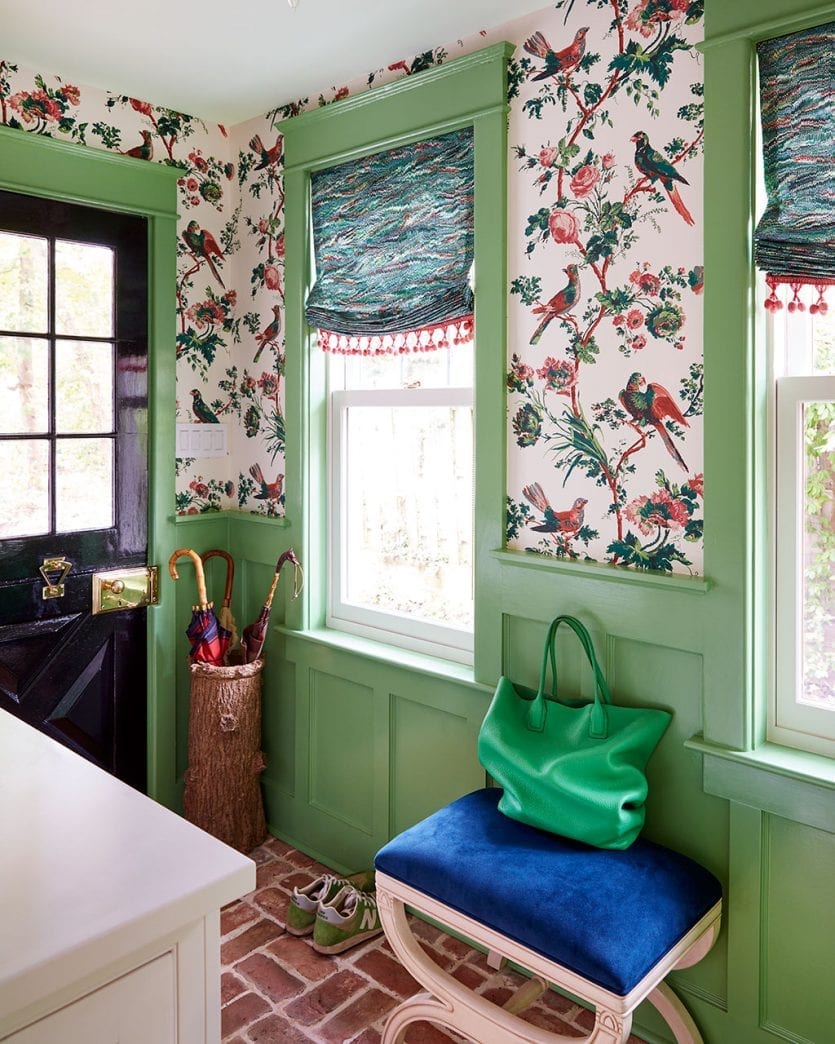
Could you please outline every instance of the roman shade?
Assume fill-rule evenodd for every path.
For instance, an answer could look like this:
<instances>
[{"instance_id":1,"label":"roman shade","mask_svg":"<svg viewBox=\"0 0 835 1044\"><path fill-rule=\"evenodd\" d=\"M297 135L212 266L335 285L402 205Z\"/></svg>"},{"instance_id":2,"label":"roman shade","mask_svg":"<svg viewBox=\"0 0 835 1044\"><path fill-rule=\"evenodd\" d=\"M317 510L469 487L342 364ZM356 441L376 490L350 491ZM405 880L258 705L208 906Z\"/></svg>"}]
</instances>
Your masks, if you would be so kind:
<instances>
[{"instance_id":1,"label":"roman shade","mask_svg":"<svg viewBox=\"0 0 835 1044\"><path fill-rule=\"evenodd\" d=\"M779 284L788 284L792 292L789 311L806 309L799 291L809 284L818 292L810 307L811 313L827 311L824 293L835 278L835 21L821 26L762 42L757 47L759 66L764 172L768 203L755 231L755 258L757 266L765 272L770 294L765 307L773 311L783 306L775 290Z\"/></svg>"},{"instance_id":2,"label":"roman shade","mask_svg":"<svg viewBox=\"0 0 835 1044\"><path fill-rule=\"evenodd\" d=\"M314 173L311 178L313 231L316 278L304 308L308 324L319 331L319 345L327 351L349 354L384 354L431 350L472 339L473 294L470 279L474 253L473 207L474 191L472 127L332 166Z\"/></svg>"}]
</instances>

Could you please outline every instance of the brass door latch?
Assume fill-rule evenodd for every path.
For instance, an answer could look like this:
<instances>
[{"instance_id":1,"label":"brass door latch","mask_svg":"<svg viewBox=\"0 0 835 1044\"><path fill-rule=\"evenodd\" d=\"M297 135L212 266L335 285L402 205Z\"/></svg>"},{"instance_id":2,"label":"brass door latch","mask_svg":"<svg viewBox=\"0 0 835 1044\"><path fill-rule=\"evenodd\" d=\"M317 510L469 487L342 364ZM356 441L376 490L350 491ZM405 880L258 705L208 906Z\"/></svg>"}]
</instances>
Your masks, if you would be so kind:
<instances>
[{"instance_id":1,"label":"brass door latch","mask_svg":"<svg viewBox=\"0 0 835 1044\"><path fill-rule=\"evenodd\" d=\"M65 593L64 581L72 568L72 564L62 556L45 559L38 569L46 584L42 589L42 598L46 600L63 597Z\"/></svg>"},{"instance_id":2,"label":"brass door latch","mask_svg":"<svg viewBox=\"0 0 835 1044\"><path fill-rule=\"evenodd\" d=\"M159 604L158 585L158 566L141 566L132 568L113 570L94 574L92 580L92 613L95 615L100 613L140 608L145 606Z\"/></svg>"}]
</instances>

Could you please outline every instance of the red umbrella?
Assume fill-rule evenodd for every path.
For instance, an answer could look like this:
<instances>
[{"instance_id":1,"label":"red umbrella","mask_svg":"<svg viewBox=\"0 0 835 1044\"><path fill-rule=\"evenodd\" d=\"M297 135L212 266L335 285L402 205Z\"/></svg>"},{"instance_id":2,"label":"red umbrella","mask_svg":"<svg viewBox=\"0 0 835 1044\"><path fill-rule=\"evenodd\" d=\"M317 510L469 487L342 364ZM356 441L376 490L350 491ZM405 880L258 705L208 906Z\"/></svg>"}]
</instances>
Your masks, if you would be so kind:
<instances>
[{"instance_id":1,"label":"red umbrella","mask_svg":"<svg viewBox=\"0 0 835 1044\"><path fill-rule=\"evenodd\" d=\"M286 561L292 562L294 569L294 588L293 597L297 598L303 587L303 570L292 548L280 555L277 563L273 579L267 597L257 620L245 627L242 633L241 642L244 663L251 663L259 657L263 648L274 594L277 586L281 569Z\"/></svg>"},{"instance_id":2,"label":"red umbrella","mask_svg":"<svg viewBox=\"0 0 835 1044\"><path fill-rule=\"evenodd\" d=\"M222 557L226 563L226 576L224 596L218 619L220 626L230 632L229 648L234 647L237 641L237 629L231 608L231 600L234 577L234 563L232 557L227 551L219 549L213 549L203 553L200 558L204 564L213 557Z\"/></svg>"},{"instance_id":3,"label":"red umbrella","mask_svg":"<svg viewBox=\"0 0 835 1044\"><path fill-rule=\"evenodd\" d=\"M221 626L214 612L213 605L207 597L203 564L199 555L192 549L183 548L175 551L169 559L169 572L173 580L179 579L175 563L180 556L188 555L194 563L198 593L198 604L193 606L193 618L185 633L191 642L190 658L195 662L201 662L215 666L221 666L231 638L230 632Z\"/></svg>"}]
</instances>

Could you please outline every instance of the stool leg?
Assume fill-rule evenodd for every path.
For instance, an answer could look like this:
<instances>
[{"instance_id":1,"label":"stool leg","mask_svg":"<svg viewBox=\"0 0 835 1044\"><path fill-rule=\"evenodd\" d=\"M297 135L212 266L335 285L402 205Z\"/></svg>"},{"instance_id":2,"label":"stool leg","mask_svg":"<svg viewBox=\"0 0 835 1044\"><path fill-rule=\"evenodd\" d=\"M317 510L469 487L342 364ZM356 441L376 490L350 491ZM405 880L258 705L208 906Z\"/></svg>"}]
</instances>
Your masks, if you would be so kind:
<instances>
[{"instance_id":1,"label":"stool leg","mask_svg":"<svg viewBox=\"0 0 835 1044\"><path fill-rule=\"evenodd\" d=\"M391 1013L385 1026L381 1044L403 1044L406 1029L412 1022L425 1019L482 1044L500 1041L512 1041L516 1044L622 1044L627 1039L631 1025L631 1014L622 1017L604 1009L597 1009L595 1024L590 1034L584 1038L553 1033L524 1021L469 989L437 965L424 951L411 930L403 902L380 887L378 882L377 896L378 906L387 941L403 965L428 991L408 999Z\"/></svg>"},{"instance_id":2,"label":"stool leg","mask_svg":"<svg viewBox=\"0 0 835 1044\"><path fill-rule=\"evenodd\" d=\"M677 1044L703 1044L703 1039L695 1023L680 999L666 982L662 981L649 995L647 999L663 1017L673 1032Z\"/></svg>"}]
</instances>

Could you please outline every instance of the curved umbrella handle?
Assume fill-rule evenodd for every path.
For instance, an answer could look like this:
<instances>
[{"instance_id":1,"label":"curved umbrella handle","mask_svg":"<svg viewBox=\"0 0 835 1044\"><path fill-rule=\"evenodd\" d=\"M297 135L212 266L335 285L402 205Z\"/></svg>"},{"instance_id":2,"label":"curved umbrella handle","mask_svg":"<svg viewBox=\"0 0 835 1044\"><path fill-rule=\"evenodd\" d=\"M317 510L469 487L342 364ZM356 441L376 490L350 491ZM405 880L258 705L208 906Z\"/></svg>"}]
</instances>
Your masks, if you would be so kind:
<instances>
[{"instance_id":1,"label":"curved umbrella handle","mask_svg":"<svg viewBox=\"0 0 835 1044\"><path fill-rule=\"evenodd\" d=\"M231 603L231 599L235 568L233 558L227 551L220 549L213 549L203 553L200 558L204 564L212 557L222 557L226 562L227 570L223 603L224 607L229 607Z\"/></svg>"},{"instance_id":2,"label":"curved umbrella handle","mask_svg":"<svg viewBox=\"0 0 835 1044\"><path fill-rule=\"evenodd\" d=\"M209 608L202 559L193 549L182 548L173 552L169 559L168 567L170 576L174 580L180 579L175 563L181 556L189 556L194 564L197 584L199 608L203 609Z\"/></svg>"},{"instance_id":3,"label":"curved umbrella handle","mask_svg":"<svg viewBox=\"0 0 835 1044\"><path fill-rule=\"evenodd\" d=\"M277 562L275 573L277 577L284 563L289 560L294 566L294 582L293 599L298 598L303 588L304 580L304 575L302 567L293 549L291 548L281 554Z\"/></svg>"}]
</instances>

